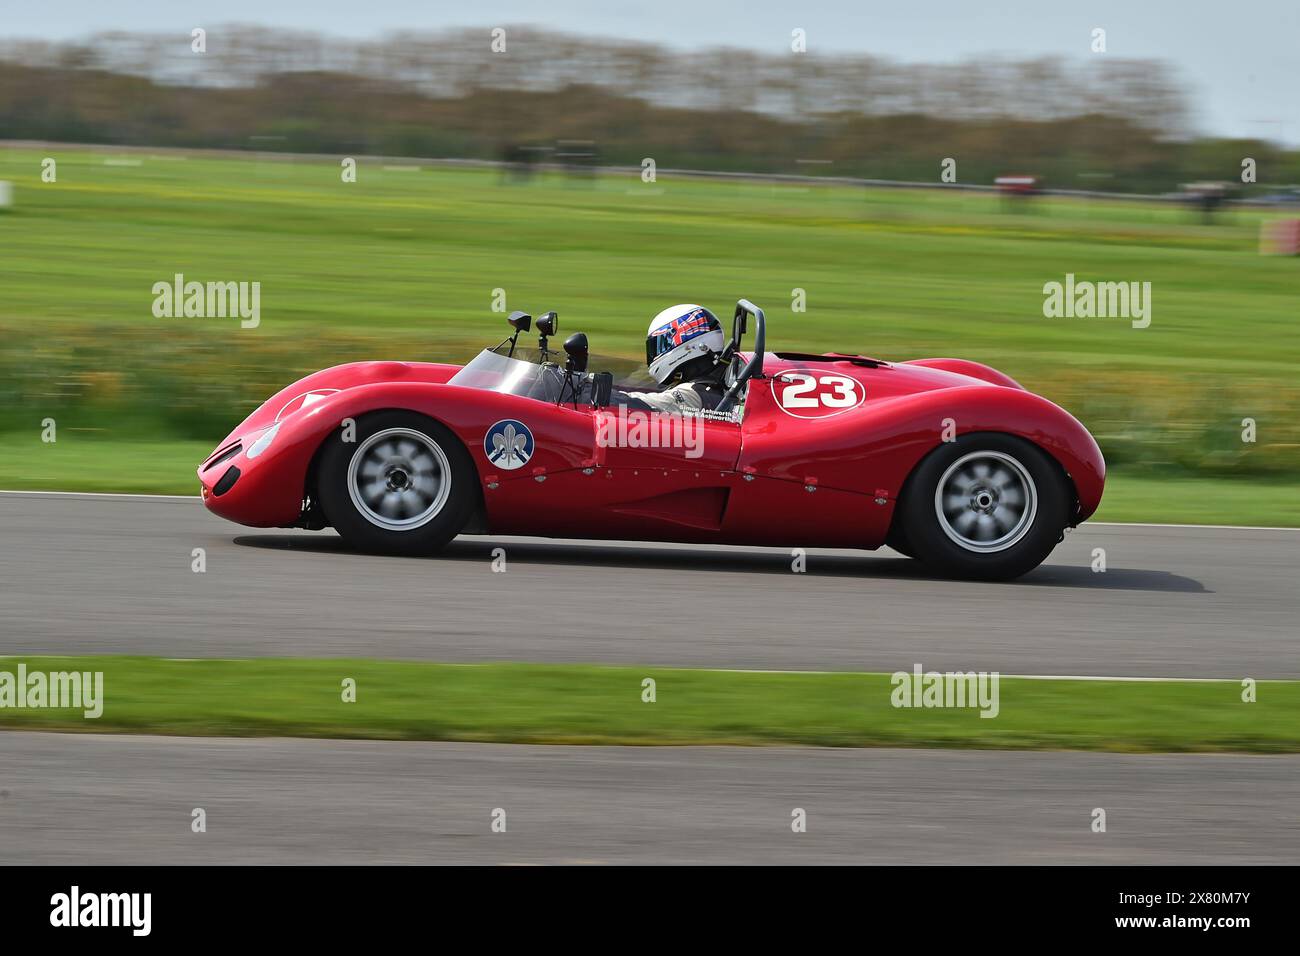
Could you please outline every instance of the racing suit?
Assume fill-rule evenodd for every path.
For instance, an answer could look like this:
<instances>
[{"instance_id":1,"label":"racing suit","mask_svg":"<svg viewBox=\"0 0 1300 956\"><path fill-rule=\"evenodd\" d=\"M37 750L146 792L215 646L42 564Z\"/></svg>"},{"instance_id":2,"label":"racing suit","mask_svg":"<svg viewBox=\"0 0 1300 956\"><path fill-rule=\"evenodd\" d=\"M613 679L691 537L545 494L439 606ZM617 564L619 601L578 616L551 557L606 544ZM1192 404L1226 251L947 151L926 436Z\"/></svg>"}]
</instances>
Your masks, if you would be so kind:
<instances>
[{"instance_id":1,"label":"racing suit","mask_svg":"<svg viewBox=\"0 0 1300 956\"><path fill-rule=\"evenodd\" d=\"M625 406L636 409L685 414L693 414L702 410L714 410L727 392L722 380L724 370L718 369L710 373L690 381L686 381L660 392L624 392L615 390L612 396L612 404Z\"/></svg>"}]
</instances>

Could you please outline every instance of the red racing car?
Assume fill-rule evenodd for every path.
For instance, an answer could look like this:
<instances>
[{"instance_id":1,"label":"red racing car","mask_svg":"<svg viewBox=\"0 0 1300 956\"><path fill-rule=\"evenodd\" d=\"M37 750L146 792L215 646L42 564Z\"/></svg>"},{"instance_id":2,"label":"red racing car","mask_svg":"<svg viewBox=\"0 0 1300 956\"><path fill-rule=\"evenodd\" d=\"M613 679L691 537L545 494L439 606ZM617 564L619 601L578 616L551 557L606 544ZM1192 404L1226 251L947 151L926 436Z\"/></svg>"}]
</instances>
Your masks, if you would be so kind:
<instances>
[{"instance_id":1,"label":"red racing car","mask_svg":"<svg viewBox=\"0 0 1300 956\"><path fill-rule=\"evenodd\" d=\"M1040 565L1069 528L1095 513L1104 488L1104 459L1094 439L1073 416L988 366L952 358L893 363L849 354L766 352L764 311L741 299L724 354L726 395L715 410L690 415L639 410L620 403L614 381L618 363L589 356L585 334L571 335L562 355L547 344L557 330L555 312L537 319L538 348L518 345L532 318L512 313L513 336L463 366L392 361L347 364L311 374L271 397L233 431L198 469L204 505L229 520L255 527L333 527L351 546L370 551L425 555L463 532L794 547L876 548L886 544L943 574L982 579L1012 579ZM755 329L752 351L741 351L751 318Z\"/></svg>"}]
</instances>

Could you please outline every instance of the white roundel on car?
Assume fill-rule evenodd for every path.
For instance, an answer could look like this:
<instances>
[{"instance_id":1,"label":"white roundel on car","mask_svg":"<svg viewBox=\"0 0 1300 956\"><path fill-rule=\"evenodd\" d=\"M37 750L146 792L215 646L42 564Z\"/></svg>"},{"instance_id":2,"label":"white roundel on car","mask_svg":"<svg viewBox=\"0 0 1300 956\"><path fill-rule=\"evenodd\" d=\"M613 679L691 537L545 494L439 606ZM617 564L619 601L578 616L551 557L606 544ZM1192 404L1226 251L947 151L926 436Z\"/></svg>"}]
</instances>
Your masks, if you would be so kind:
<instances>
[{"instance_id":1,"label":"white roundel on car","mask_svg":"<svg viewBox=\"0 0 1300 956\"><path fill-rule=\"evenodd\" d=\"M785 370L773 375L770 381L773 396L778 407L792 417L808 419L825 418L858 408L865 399L865 386L856 379L841 373L799 368Z\"/></svg>"},{"instance_id":2,"label":"white roundel on car","mask_svg":"<svg viewBox=\"0 0 1300 956\"><path fill-rule=\"evenodd\" d=\"M503 470L514 470L522 467L530 461L535 451L535 444L532 432L525 424L517 420L502 420L493 424L486 433L483 444L484 452L491 464Z\"/></svg>"}]
</instances>

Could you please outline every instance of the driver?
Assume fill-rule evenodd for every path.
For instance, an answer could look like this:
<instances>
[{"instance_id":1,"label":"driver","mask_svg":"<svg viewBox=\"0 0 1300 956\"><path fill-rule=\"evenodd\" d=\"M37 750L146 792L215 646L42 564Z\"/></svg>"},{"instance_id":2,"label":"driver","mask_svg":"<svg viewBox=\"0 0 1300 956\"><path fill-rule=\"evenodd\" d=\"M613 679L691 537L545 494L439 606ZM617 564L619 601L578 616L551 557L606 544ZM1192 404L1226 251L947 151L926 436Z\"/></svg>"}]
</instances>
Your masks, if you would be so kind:
<instances>
[{"instance_id":1,"label":"driver","mask_svg":"<svg viewBox=\"0 0 1300 956\"><path fill-rule=\"evenodd\" d=\"M635 408L684 413L716 409L727 391L723 381L725 366L720 360L726 344L722 326L714 314L707 309L695 304L680 304L661 311L649 324L646 345L648 370L661 387L659 392L615 392L614 402Z\"/></svg>"}]
</instances>

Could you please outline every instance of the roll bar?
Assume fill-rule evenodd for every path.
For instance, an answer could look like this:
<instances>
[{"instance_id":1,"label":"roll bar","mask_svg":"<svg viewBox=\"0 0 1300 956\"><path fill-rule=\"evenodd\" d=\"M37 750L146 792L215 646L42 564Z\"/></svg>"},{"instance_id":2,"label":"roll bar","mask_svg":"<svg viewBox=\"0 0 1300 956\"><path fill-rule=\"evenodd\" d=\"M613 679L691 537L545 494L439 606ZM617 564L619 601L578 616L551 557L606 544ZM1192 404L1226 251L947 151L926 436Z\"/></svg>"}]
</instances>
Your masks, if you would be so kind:
<instances>
[{"instance_id":1,"label":"roll bar","mask_svg":"<svg viewBox=\"0 0 1300 956\"><path fill-rule=\"evenodd\" d=\"M738 350L743 336L747 330L747 317L753 314L756 324L753 354L717 407L716 411L723 412L730 411L748 380L752 378L762 379L765 350L765 318L763 310L745 298L738 300L733 318L733 336L724 354L730 358Z\"/></svg>"}]
</instances>

